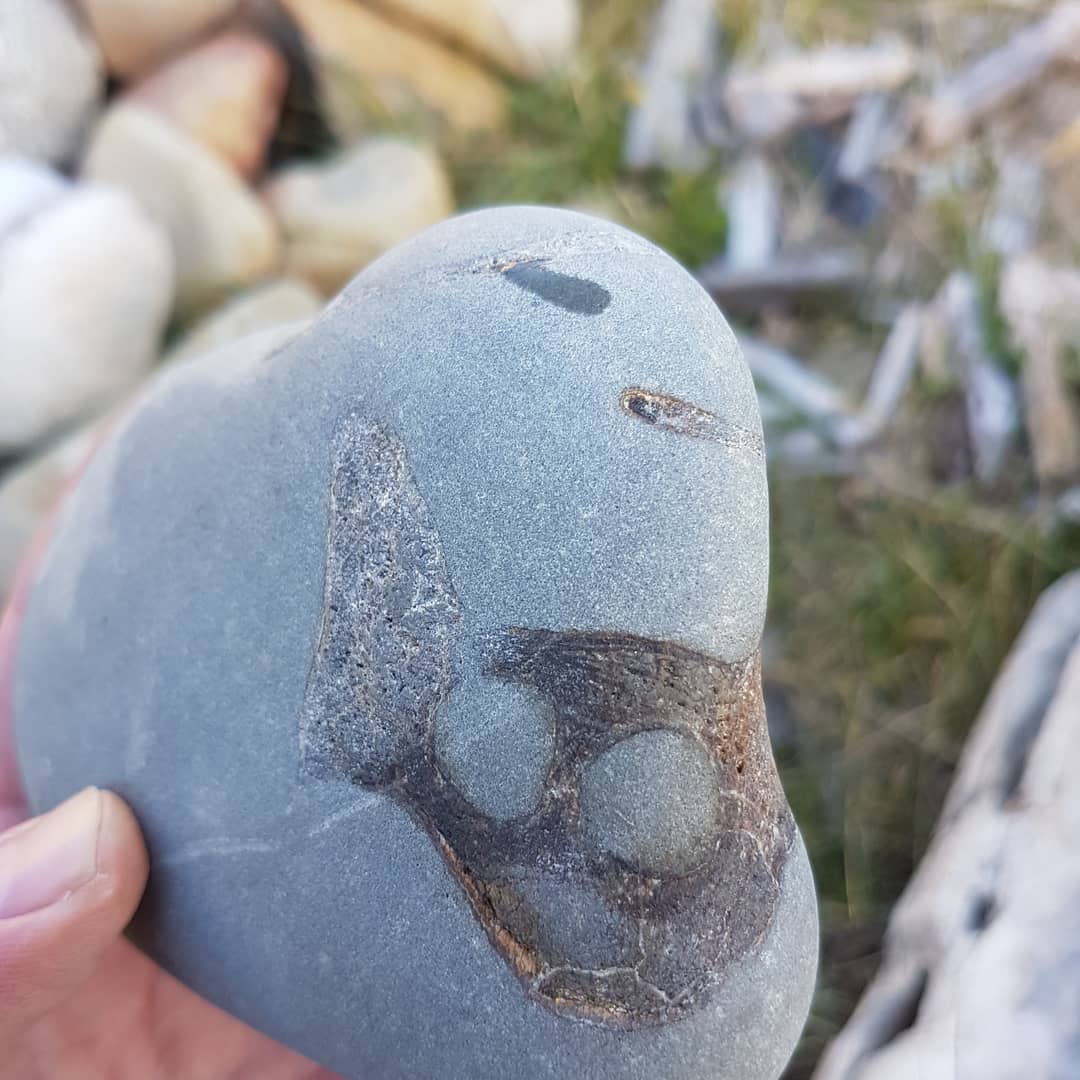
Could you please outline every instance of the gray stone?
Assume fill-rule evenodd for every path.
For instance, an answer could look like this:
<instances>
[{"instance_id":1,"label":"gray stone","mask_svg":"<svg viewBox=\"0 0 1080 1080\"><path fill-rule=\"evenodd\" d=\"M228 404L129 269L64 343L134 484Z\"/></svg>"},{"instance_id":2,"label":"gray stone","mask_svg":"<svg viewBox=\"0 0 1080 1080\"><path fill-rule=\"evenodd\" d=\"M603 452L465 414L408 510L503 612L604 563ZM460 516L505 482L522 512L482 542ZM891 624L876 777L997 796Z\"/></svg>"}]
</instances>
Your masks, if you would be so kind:
<instances>
[{"instance_id":1,"label":"gray stone","mask_svg":"<svg viewBox=\"0 0 1080 1080\"><path fill-rule=\"evenodd\" d=\"M257 366L220 354L169 370L100 451L63 512L38 574L20 640L15 689L16 739L27 788L37 809L92 781L118 790L134 807L151 848L152 884L131 933L167 969L220 1007L347 1076L627 1080L762 1080L779 1076L806 1017L816 969L817 923L811 872L771 757L761 696L758 652L767 588L767 488L754 388L732 333L707 296L671 259L624 229L567 211L506 207L436 225L373 264L305 331ZM611 819L640 783L639 837Z\"/></svg>"},{"instance_id":2,"label":"gray stone","mask_svg":"<svg viewBox=\"0 0 1080 1080\"><path fill-rule=\"evenodd\" d=\"M652 729L635 734L605 751L585 770L581 787L583 832L598 848L647 873L683 875L705 860L715 846L722 822L720 780L710 752L695 740L677 731Z\"/></svg>"}]
</instances>

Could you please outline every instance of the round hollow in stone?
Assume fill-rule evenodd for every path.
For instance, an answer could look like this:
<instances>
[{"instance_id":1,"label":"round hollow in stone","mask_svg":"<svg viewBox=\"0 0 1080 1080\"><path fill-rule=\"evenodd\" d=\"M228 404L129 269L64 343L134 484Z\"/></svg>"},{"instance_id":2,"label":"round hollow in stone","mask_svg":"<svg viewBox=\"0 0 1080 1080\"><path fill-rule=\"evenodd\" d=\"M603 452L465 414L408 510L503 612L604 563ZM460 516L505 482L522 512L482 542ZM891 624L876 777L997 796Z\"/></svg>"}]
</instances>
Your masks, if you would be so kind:
<instances>
[{"instance_id":1,"label":"round hollow in stone","mask_svg":"<svg viewBox=\"0 0 1080 1080\"><path fill-rule=\"evenodd\" d=\"M586 769L582 785L582 815L585 832L596 846L644 872L683 874L702 862L716 843L719 825L719 795L717 770L704 747L691 737L669 730L650 730L634 735L607 750Z\"/></svg>"},{"instance_id":2,"label":"round hollow in stone","mask_svg":"<svg viewBox=\"0 0 1080 1080\"><path fill-rule=\"evenodd\" d=\"M486 679L465 681L452 689L436 721L435 750L456 784L476 809L498 822L508 820L534 810L541 797L552 755L554 737L551 710L540 696L526 687Z\"/></svg>"}]
</instances>

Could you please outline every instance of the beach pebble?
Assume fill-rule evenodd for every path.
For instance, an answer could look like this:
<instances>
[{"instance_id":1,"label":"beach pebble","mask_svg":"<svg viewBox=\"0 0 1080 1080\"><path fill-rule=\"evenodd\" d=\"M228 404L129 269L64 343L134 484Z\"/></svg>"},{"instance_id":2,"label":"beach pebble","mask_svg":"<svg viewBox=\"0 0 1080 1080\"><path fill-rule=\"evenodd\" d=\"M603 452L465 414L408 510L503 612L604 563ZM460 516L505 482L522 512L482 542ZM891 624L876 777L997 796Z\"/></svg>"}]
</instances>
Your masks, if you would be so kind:
<instances>
[{"instance_id":1,"label":"beach pebble","mask_svg":"<svg viewBox=\"0 0 1080 1080\"><path fill-rule=\"evenodd\" d=\"M275 177L266 190L267 201L279 219L284 236L286 269L327 294L332 294L381 253L452 213L453 203L449 180L438 154L430 147L394 137L375 137L364 141L328 162L291 165Z\"/></svg>"},{"instance_id":2,"label":"beach pebble","mask_svg":"<svg viewBox=\"0 0 1080 1080\"><path fill-rule=\"evenodd\" d=\"M132 805L151 848L151 886L130 933L167 970L220 1007L346 1077L632 1080L777 1080L808 1012L817 961L817 914L810 869L769 748L759 675L768 568L766 462L752 379L731 330L706 293L670 258L626 229L572 212L511 206L444 221L378 259L304 331L258 362L243 343L172 369L111 434L65 507L34 584L20 640L14 707L18 756L35 811L92 782L117 790Z\"/></svg>"},{"instance_id":3,"label":"beach pebble","mask_svg":"<svg viewBox=\"0 0 1080 1080\"><path fill-rule=\"evenodd\" d=\"M234 289L251 284L275 270L280 256L280 237L270 212L229 164L201 143L150 109L131 101L123 101L109 108L96 130L86 158L85 175L128 189L149 215L167 229L176 256L178 307L185 312L209 305Z\"/></svg>"}]
</instances>

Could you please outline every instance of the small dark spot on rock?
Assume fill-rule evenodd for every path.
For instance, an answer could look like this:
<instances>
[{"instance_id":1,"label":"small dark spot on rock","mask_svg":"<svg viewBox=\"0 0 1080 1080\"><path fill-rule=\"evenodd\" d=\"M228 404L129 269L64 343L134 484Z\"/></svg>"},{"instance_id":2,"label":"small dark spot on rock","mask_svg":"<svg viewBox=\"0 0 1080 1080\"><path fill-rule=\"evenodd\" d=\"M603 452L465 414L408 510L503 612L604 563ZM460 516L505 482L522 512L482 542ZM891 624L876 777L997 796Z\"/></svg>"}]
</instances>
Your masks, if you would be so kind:
<instances>
[{"instance_id":1,"label":"small dark spot on rock","mask_svg":"<svg viewBox=\"0 0 1080 1080\"><path fill-rule=\"evenodd\" d=\"M611 294L599 284L586 279L550 270L537 261L510 262L497 267L503 276L515 285L546 301L573 313L593 316L602 313L611 302Z\"/></svg>"},{"instance_id":2,"label":"small dark spot on rock","mask_svg":"<svg viewBox=\"0 0 1080 1080\"><path fill-rule=\"evenodd\" d=\"M625 406L634 414L650 424L656 424L661 418L661 411L657 402L653 399L643 394L637 393L631 393L626 399Z\"/></svg>"},{"instance_id":3,"label":"small dark spot on rock","mask_svg":"<svg viewBox=\"0 0 1080 1080\"><path fill-rule=\"evenodd\" d=\"M969 916L969 924L971 929L976 932L980 932L985 929L993 919L996 911L996 905L993 897L983 894L976 898Z\"/></svg>"}]
</instances>

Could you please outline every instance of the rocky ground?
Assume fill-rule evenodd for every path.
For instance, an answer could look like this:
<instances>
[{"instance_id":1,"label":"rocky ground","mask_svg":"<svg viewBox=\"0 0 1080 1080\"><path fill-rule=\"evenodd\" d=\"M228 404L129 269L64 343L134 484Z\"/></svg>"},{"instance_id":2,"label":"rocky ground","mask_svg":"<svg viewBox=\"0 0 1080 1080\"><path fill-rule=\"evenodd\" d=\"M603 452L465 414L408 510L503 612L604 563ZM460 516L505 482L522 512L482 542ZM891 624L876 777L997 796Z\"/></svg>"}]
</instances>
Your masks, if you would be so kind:
<instances>
[{"instance_id":1,"label":"rocky ground","mask_svg":"<svg viewBox=\"0 0 1080 1080\"><path fill-rule=\"evenodd\" d=\"M0 596L27 539L104 422L151 371L251 331L309 318L360 268L398 240L459 208L509 201L553 202L611 216L663 244L695 272L736 324L760 389L773 472L773 586L765 665L774 740L817 873L825 931L823 973L814 1013L790 1076L808 1077L878 966L886 917L927 847L966 738L997 671L1043 589L1080 561L1079 361L1080 4L1034 0L791 0L661 0L432 3L428 0L206 0L179 5L131 0L15 0L0 7Z\"/></svg>"}]
</instances>

